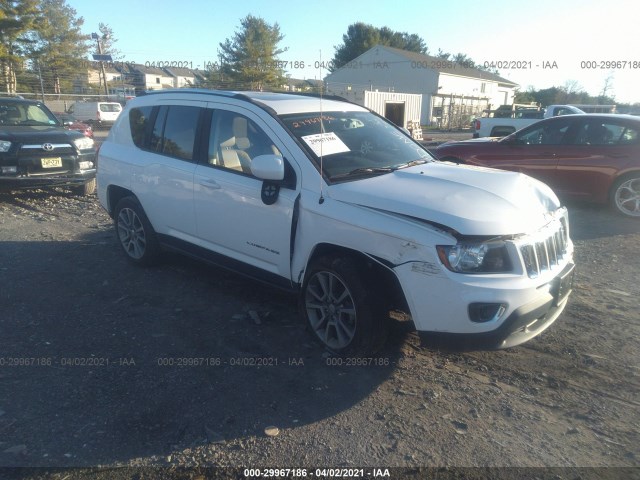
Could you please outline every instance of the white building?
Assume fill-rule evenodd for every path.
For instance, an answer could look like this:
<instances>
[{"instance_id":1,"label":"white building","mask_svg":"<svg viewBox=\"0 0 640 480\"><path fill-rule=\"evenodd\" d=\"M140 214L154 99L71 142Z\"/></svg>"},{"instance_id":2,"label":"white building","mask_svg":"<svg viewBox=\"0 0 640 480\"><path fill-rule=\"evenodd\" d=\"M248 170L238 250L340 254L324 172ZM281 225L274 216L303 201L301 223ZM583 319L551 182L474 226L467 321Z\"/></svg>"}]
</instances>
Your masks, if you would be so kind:
<instances>
[{"instance_id":1,"label":"white building","mask_svg":"<svg viewBox=\"0 0 640 480\"><path fill-rule=\"evenodd\" d=\"M133 82L138 90L155 90L174 87L174 77L159 68L149 67L139 64L130 64L128 66L134 79Z\"/></svg>"},{"instance_id":2,"label":"white building","mask_svg":"<svg viewBox=\"0 0 640 480\"><path fill-rule=\"evenodd\" d=\"M512 104L519 85L495 74L439 58L379 45L372 48L344 66L325 77L326 93L338 95L363 105L366 91L392 92L416 94L422 94L421 124L426 125L439 125L446 128L451 127L466 126L473 116L478 115L485 109L494 109L503 104Z\"/></svg>"},{"instance_id":3,"label":"white building","mask_svg":"<svg viewBox=\"0 0 640 480\"><path fill-rule=\"evenodd\" d=\"M173 87L176 88L193 87L197 84L196 76L193 70L186 68L169 67L165 67L164 70L166 72L173 78Z\"/></svg>"},{"instance_id":4,"label":"white building","mask_svg":"<svg viewBox=\"0 0 640 480\"><path fill-rule=\"evenodd\" d=\"M104 92L103 87L104 83L99 62L91 62L87 68L82 68L74 76L73 86L75 94L91 93L95 89L100 92ZM113 66L109 65L105 65L104 70L108 85L110 84L121 81L121 72Z\"/></svg>"}]
</instances>

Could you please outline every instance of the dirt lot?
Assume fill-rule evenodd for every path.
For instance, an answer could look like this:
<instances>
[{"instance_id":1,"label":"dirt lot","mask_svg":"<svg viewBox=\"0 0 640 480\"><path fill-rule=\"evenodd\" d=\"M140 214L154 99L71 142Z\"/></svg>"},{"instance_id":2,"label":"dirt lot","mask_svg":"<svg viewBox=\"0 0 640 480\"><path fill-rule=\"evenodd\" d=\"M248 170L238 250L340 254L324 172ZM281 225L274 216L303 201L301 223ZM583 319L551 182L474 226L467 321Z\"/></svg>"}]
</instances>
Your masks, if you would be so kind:
<instances>
[{"instance_id":1,"label":"dirt lot","mask_svg":"<svg viewBox=\"0 0 640 480\"><path fill-rule=\"evenodd\" d=\"M229 466L251 467L568 467L551 478L637 478L640 464L640 356L639 261L640 222L617 217L600 208L570 204L573 238L578 249L576 286L566 312L547 333L523 346L503 351L446 351L421 345L407 322L396 322L388 346L373 360L335 359L323 351L299 321L294 298L232 274L169 254L159 268L143 269L129 265L117 247L111 222L94 197L85 199L60 190L51 195L41 192L0 195L0 468L0 478L156 478L181 472L189 478L206 478L175 467ZM54 467L141 467L151 465L167 467L155 470L50 470ZM524 479L510 470L489 470L486 478L502 478L498 473ZM435 470L435 478L468 478L463 476L444 477L449 470ZM18 466L47 468L43 470L6 470ZM573 470L577 467L609 467L603 470Z\"/></svg>"}]
</instances>

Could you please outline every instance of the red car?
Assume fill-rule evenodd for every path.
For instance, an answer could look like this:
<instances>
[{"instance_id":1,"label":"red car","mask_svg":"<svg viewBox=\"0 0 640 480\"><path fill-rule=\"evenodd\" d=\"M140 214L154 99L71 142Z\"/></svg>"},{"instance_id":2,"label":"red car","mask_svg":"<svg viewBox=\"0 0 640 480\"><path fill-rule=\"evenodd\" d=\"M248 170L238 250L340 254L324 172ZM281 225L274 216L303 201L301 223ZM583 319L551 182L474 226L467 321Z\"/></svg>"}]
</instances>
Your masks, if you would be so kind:
<instances>
[{"instance_id":1,"label":"red car","mask_svg":"<svg viewBox=\"0 0 640 480\"><path fill-rule=\"evenodd\" d=\"M58 112L54 112L54 114L67 129L71 130L78 131L88 137L93 139L94 135L93 131L91 126L82 122L78 121L75 117L67 113Z\"/></svg>"},{"instance_id":2,"label":"red car","mask_svg":"<svg viewBox=\"0 0 640 480\"><path fill-rule=\"evenodd\" d=\"M431 151L439 159L474 165L486 166L525 173L546 183L559 195L601 203L609 202L616 211L630 217L640 218L640 118L628 115L585 114L556 117L540 121L503 138L483 138L442 144Z\"/></svg>"}]
</instances>

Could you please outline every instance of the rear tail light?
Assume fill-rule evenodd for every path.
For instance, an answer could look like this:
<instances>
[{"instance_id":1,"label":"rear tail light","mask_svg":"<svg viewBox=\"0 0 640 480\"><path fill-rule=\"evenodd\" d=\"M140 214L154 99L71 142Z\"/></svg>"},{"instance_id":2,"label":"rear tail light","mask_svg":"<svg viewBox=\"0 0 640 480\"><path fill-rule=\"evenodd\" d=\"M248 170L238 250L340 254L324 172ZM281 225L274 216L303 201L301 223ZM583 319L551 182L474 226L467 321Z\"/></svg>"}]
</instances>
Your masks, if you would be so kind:
<instances>
[{"instance_id":1,"label":"rear tail light","mask_svg":"<svg viewBox=\"0 0 640 480\"><path fill-rule=\"evenodd\" d=\"M475 123L475 130L480 130L480 124L481 124L480 120L476 120Z\"/></svg>"}]
</instances>

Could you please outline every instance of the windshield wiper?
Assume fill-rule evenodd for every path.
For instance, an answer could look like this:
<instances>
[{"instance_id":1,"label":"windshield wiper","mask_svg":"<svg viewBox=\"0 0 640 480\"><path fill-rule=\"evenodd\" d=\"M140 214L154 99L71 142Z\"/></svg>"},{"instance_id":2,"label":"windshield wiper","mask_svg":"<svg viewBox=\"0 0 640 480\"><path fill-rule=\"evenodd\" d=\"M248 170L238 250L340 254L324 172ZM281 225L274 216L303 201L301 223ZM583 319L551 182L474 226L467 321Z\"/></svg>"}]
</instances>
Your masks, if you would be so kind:
<instances>
[{"instance_id":1,"label":"windshield wiper","mask_svg":"<svg viewBox=\"0 0 640 480\"><path fill-rule=\"evenodd\" d=\"M397 167L360 167L345 173L343 173L331 176L330 178L333 179L351 176L353 175L370 174L376 174L389 173L395 171Z\"/></svg>"},{"instance_id":2,"label":"windshield wiper","mask_svg":"<svg viewBox=\"0 0 640 480\"><path fill-rule=\"evenodd\" d=\"M423 159L420 159L412 161L393 167L394 170L404 168L406 168L426 163L428 163L428 160Z\"/></svg>"}]
</instances>

